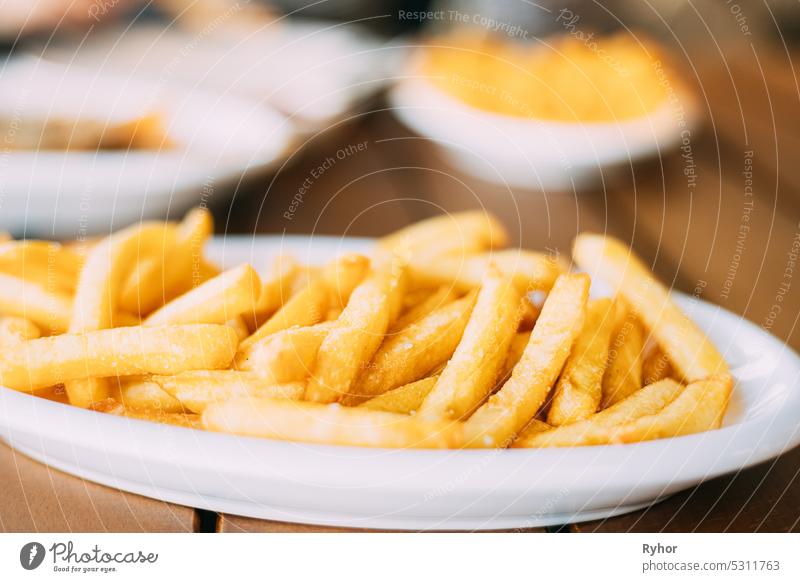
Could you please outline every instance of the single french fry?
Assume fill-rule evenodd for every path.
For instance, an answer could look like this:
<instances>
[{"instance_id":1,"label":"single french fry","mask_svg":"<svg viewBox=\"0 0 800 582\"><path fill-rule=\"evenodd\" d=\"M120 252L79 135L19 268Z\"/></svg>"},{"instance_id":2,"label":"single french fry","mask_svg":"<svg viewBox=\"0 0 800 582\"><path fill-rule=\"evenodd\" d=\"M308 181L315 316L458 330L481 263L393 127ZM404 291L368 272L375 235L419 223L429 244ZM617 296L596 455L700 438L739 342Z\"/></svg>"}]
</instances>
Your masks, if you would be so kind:
<instances>
[{"instance_id":1,"label":"single french fry","mask_svg":"<svg viewBox=\"0 0 800 582\"><path fill-rule=\"evenodd\" d=\"M645 348L645 353L642 365L642 381L643 385L648 385L666 378L674 377L675 372L668 356L656 345L652 345L649 350Z\"/></svg>"},{"instance_id":2,"label":"single french fry","mask_svg":"<svg viewBox=\"0 0 800 582\"><path fill-rule=\"evenodd\" d=\"M494 388L502 371L509 347L515 335L519 323L521 296L511 280L490 268L485 277L461 340L439 378L436 385L425 400L419 414L428 419L440 418L461 419L469 415L481 404Z\"/></svg>"},{"instance_id":3,"label":"single french fry","mask_svg":"<svg viewBox=\"0 0 800 582\"><path fill-rule=\"evenodd\" d=\"M275 258L269 273L262 281L262 287L258 298L258 302L252 312L241 314L251 330L255 330L266 321L268 317L275 313L291 295L291 287L298 274L299 267L295 259L287 255L280 255Z\"/></svg>"},{"instance_id":4,"label":"single french fry","mask_svg":"<svg viewBox=\"0 0 800 582\"><path fill-rule=\"evenodd\" d=\"M625 425L615 428L609 439L610 443L630 443L686 435L718 429L726 411L733 386L733 378L728 374L716 374L709 377L690 384L671 402L659 411L651 415L641 417Z\"/></svg>"},{"instance_id":5,"label":"single french fry","mask_svg":"<svg viewBox=\"0 0 800 582\"><path fill-rule=\"evenodd\" d=\"M382 267L370 275L354 290L346 307L321 344L305 394L305 399L325 403L337 401L350 391L359 374L372 359L379 347L390 323L390 313L392 305L402 302L395 297L403 291L399 281L403 276L401 267L395 268L391 265Z\"/></svg>"},{"instance_id":6,"label":"single french fry","mask_svg":"<svg viewBox=\"0 0 800 582\"><path fill-rule=\"evenodd\" d=\"M309 376L314 365L321 344L333 326L332 322L324 322L313 326L295 327L280 331L264 338L246 348L240 349L235 360L234 367L242 371L253 371L260 375L264 381L277 384L303 380Z\"/></svg>"},{"instance_id":7,"label":"single french fry","mask_svg":"<svg viewBox=\"0 0 800 582\"><path fill-rule=\"evenodd\" d=\"M246 350L260 340L277 332L297 326L305 327L321 322L325 316L330 300L329 291L320 278L313 278L307 285L293 296L268 320L248 338L242 342L241 349Z\"/></svg>"},{"instance_id":8,"label":"single french fry","mask_svg":"<svg viewBox=\"0 0 800 582\"><path fill-rule=\"evenodd\" d=\"M189 212L177 226L169 225L174 237L162 253L142 255L134 264L120 291L119 304L121 309L145 316L174 298L205 282L207 276L203 271L202 247L213 232L213 219L210 212L204 208L195 208Z\"/></svg>"},{"instance_id":9,"label":"single french fry","mask_svg":"<svg viewBox=\"0 0 800 582\"><path fill-rule=\"evenodd\" d=\"M226 325L199 324L153 327L129 327L47 337L27 341L7 348L0 356L0 385L19 390L30 391L56 384L85 379L152 374L168 375L190 370L202 369L209 370L227 368L232 362L238 342L235 332Z\"/></svg>"},{"instance_id":10,"label":"single french fry","mask_svg":"<svg viewBox=\"0 0 800 582\"><path fill-rule=\"evenodd\" d=\"M228 370L186 372L169 376L152 376L151 381L155 383L189 410L196 413L201 413L211 404L233 399L252 398L280 398L300 400L305 390L305 382L298 382L275 384L265 382L264 378L252 372L244 372Z\"/></svg>"},{"instance_id":11,"label":"single french fry","mask_svg":"<svg viewBox=\"0 0 800 582\"><path fill-rule=\"evenodd\" d=\"M351 392L343 398L343 404L354 405L392 389L425 377L438 366L448 361L454 353L461 340L475 303L476 294L472 293L466 297L451 303L433 312L421 320L386 338L370 362L365 366Z\"/></svg>"},{"instance_id":12,"label":"single french fry","mask_svg":"<svg viewBox=\"0 0 800 582\"><path fill-rule=\"evenodd\" d=\"M505 276L512 279L520 291L547 290L551 288L555 280L563 271L562 265L555 259L543 253L521 250L506 250L497 252L460 256L455 255L440 257L427 262L410 263L410 277L413 287L426 287L444 285L450 285L461 291L472 289L480 286L483 277L490 265L494 265Z\"/></svg>"},{"instance_id":13,"label":"single french fry","mask_svg":"<svg viewBox=\"0 0 800 582\"><path fill-rule=\"evenodd\" d=\"M202 414L202 422L206 429L250 436L334 445L397 448L446 448L457 447L461 441L460 424L452 422L430 422L403 415L331 404L262 398L232 400L208 406Z\"/></svg>"},{"instance_id":14,"label":"single french fry","mask_svg":"<svg viewBox=\"0 0 800 582\"><path fill-rule=\"evenodd\" d=\"M432 293L427 295L425 299L405 310L397 319L391 328L390 333L395 333L412 324L417 322L433 312L456 300L460 295L452 286L442 286Z\"/></svg>"},{"instance_id":15,"label":"single french fry","mask_svg":"<svg viewBox=\"0 0 800 582\"><path fill-rule=\"evenodd\" d=\"M149 326L191 323L224 323L235 317L252 310L257 302L261 287L260 279L254 269L249 264L242 264L204 283L160 308L143 321L143 325Z\"/></svg>"},{"instance_id":16,"label":"single french fry","mask_svg":"<svg viewBox=\"0 0 800 582\"><path fill-rule=\"evenodd\" d=\"M174 230L164 223L142 223L122 230L93 246L89 252L79 278L73 303L69 331L72 335L110 328L113 324L113 317L118 312L120 291L124 276L139 257L157 256L174 245ZM83 407L108 396L108 383L101 378L93 376L65 385L71 404Z\"/></svg>"},{"instance_id":17,"label":"single french fry","mask_svg":"<svg viewBox=\"0 0 800 582\"><path fill-rule=\"evenodd\" d=\"M615 304L610 298L591 301L588 306L584 325L565 364L555 388L553 399L548 412L547 421L550 425L558 426L582 420L595 413L600 405L602 394L602 380L608 359L610 340L616 321Z\"/></svg>"},{"instance_id":18,"label":"single french fry","mask_svg":"<svg viewBox=\"0 0 800 582\"><path fill-rule=\"evenodd\" d=\"M112 328L119 327L124 327L137 326L142 324L141 318L139 316L123 311L117 311L112 314L112 319L111 326Z\"/></svg>"},{"instance_id":19,"label":"single french fry","mask_svg":"<svg viewBox=\"0 0 800 582\"><path fill-rule=\"evenodd\" d=\"M378 244L380 249L400 256L409 262L415 262L449 254L470 253L506 247L509 237L503 225L493 216L483 211L469 211L438 216L415 223L380 239Z\"/></svg>"},{"instance_id":20,"label":"single french fry","mask_svg":"<svg viewBox=\"0 0 800 582\"><path fill-rule=\"evenodd\" d=\"M643 333L640 325L630 312L624 302L620 300L617 304L618 310L618 321L609 348L609 356L608 365L603 377L602 387L603 397L601 403L601 408L607 408L626 398L642 387L642 365Z\"/></svg>"},{"instance_id":21,"label":"single french fry","mask_svg":"<svg viewBox=\"0 0 800 582\"><path fill-rule=\"evenodd\" d=\"M673 380L667 379L645 387L618 403L582 421L534 434L524 430L513 444L514 447L566 447L595 445L609 442L611 432L618 426L623 425L644 416L655 414L671 402L683 391L684 387Z\"/></svg>"},{"instance_id":22,"label":"single french fry","mask_svg":"<svg viewBox=\"0 0 800 582\"><path fill-rule=\"evenodd\" d=\"M186 412L181 402L165 391L147 376L134 376L120 379L118 383L111 382L110 397L128 408L158 410L165 412L176 413Z\"/></svg>"},{"instance_id":23,"label":"single french fry","mask_svg":"<svg viewBox=\"0 0 800 582\"><path fill-rule=\"evenodd\" d=\"M690 382L718 373L725 373L728 368L723 357L705 335L671 300L668 289L657 281L645 264L623 243L611 237L593 234L581 234L574 240L573 253L576 262L586 271L607 281L626 301L636 316L651 333L675 366L681 377Z\"/></svg>"},{"instance_id":24,"label":"single french fry","mask_svg":"<svg viewBox=\"0 0 800 582\"><path fill-rule=\"evenodd\" d=\"M370 399L358 405L358 407L381 411L390 412L401 414L410 414L417 411L438 380L438 376L431 376L393 389L385 393Z\"/></svg>"},{"instance_id":25,"label":"single french fry","mask_svg":"<svg viewBox=\"0 0 800 582\"><path fill-rule=\"evenodd\" d=\"M470 447L507 447L519 431L524 428L535 415L544 402L565 363L575 339L580 331L584 320L590 280L586 274L567 274L559 277L545 302L522 357L514 368L508 381L466 421L464 427L466 445Z\"/></svg>"},{"instance_id":26,"label":"single french fry","mask_svg":"<svg viewBox=\"0 0 800 582\"><path fill-rule=\"evenodd\" d=\"M331 305L342 309L346 306L353 291L363 280L370 268L370 262L367 257L357 254L348 254L329 262L322 271L322 277L324 282L330 290L332 296Z\"/></svg>"},{"instance_id":27,"label":"single french fry","mask_svg":"<svg viewBox=\"0 0 800 582\"><path fill-rule=\"evenodd\" d=\"M24 341L41 337L41 330L32 322L24 318L13 316L0 316L0 349L17 344Z\"/></svg>"},{"instance_id":28,"label":"single french fry","mask_svg":"<svg viewBox=\"0 0 800 582\"><path fill-rule=\"evenodd\" d=\"M36 283L11 275L0 273L0 313L24 318L30 320L48 334L57 333L64 333L69 327L72 314L73 297L60 292L48 291Z\"/></svg>"},{"instance_id":29,"label":"single french fry","mask_svg":"<svg viewBox=\"0 0 800 582\"><path fill-rule=\"evenodd\" d=\"M152 409L139 409L126 407L112 398L107 398L93 404L90 408L95 411L133 419L172 425L187 428L198 429L202 428L199 415L193 414L178 413Z\"/></svg>"}]
</instances>

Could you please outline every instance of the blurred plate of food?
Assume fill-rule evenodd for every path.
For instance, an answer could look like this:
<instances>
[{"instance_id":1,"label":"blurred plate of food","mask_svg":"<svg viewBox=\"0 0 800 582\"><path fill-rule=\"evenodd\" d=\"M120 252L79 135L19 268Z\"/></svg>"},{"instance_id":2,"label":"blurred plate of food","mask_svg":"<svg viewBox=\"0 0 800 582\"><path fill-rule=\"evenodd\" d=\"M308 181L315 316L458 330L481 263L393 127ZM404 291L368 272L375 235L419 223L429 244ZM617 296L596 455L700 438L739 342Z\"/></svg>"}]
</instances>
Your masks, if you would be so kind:
<instances>
[{"instance_id":1,"label":"blurred plate of food","mask_svg":"<svg viewBox=\"0 0 800 582\"><path fill-rule=\"evenodd\" d=\"M0 75L0 130L3 135L3 163L0 168L0 228L16 232L63 237L102 232L145 218L162 217L199 203L204 196L208 203L221 196L220 184L240 179L245 172L269 167L286 153L293 136L292 124L282 115L245 99L181 86L172 82L152 83L132 78L95 73L77 66L66 67L38 59L24 58L10 61Z\"/></svg>"},{"instance_id":2,"label":"blurred plate of food","mask_svg":"<svg viewBox=\"0 0 800 582\"><path fill-rule=\"evenodd\" d=\"M214 18L210 24L202 20L183 18L166 30L160 25L139 26L128 30L116 30L92 37L79 48L65 47L47 52L49 57L65 62L74 62L112 72L123 71L127 74L158 79L170 79L191 85L257 100L287 115L299 129L309 134L326 130L371 96L385 87L405 54L400 46L380 40L356 25L345 23L254 16L252 20L245 22L232 17Z\"/></svg>"},{"instance_id":3,"label":"blurred plate of food","mask_svg":"<svg viewBox=\"0 0 800 582\"><path fill-rule=\"evenodd\" d=\"M490 38L463 32L429 41L410 62L409 75L392 90L391 101L396 116L415 132L438 143L454 166L483 179L535 189L584 187L599 182L603 172L674 149L690 132L698 119L694 97L658 45L623 34L585 42L569 35L544 39L534 44Z\"/></svg>"}]
</instances>

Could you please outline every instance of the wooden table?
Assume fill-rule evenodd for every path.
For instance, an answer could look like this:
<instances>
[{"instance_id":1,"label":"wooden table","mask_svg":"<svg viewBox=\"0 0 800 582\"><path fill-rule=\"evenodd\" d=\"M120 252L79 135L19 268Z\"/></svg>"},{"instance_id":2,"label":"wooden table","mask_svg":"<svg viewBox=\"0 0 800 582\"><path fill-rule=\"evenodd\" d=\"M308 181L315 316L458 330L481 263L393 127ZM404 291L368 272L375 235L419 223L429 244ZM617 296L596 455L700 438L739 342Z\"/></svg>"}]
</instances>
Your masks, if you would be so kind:
<instances>
[{"instance_id":1,"label":"wooden table","mask_svg":"<svg viewBox=\"0 0 800 582\"><path fill-rule=\"evenodd\" d=\"M218 234L287 233L375 236L436 213L486 206L509 226L517 243L528 248L549 248L568 254L571 238L581 230L604 231L630 241L665 282L741 314L799 350L800 271L787 272L788 254L800 236L800 131L797 121L799 85L788 56L779 45L754 46L747 39L724 50L702 46L688 56L695 67L705 128L691 133L690 149L605 175L603 187L581 192L526 191L481 183L448 167L432 144L411 134L395 121L380 102L362 115L314 138L278 174L239 187L231 205L209 202L217 217ZM0 530L250 531L338 531L332 528L317 528L210 514L117 492L50 470L0 447ZM644 510L611 519L546 529L550 531L800 531L800 448L770 462L701 485ZM769 314L783 292L780 317ZM334 160L326 169L318 171L328 157ZM747 180L752 180L752 196L746 192ZM291 209L304 184L306 191Z\"/></svg>"}]
</instances>

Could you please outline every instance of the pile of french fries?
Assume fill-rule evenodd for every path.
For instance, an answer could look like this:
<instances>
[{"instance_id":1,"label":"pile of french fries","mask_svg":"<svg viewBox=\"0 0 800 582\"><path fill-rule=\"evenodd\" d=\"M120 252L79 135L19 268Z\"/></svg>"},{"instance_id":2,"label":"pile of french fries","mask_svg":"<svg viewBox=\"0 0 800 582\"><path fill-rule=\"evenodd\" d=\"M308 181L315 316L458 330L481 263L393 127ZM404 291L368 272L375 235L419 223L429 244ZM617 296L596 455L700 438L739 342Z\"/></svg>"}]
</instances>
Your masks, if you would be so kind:
<instances>
[{"instance_id":1,"label":"pile of french fries","mask_svg":"<svg viewBox=\"0 0 800 582\"><path fill-rule=\"evenodd\" d=\"M276 439L340 445L409 448L559 447L627 443L690 434L719 428L734 384L721 354L671 300L669 293L625 244L606 236L582 234L575 240L572 258L580 273L555 256L507 247L509 235L495 218L480 211L433 217L378 240L371 255L345 254L324 265L304 265L289 256L266 257L262 276L248 263L221 272L202 251L213 230L209 212L197 208L178 223L141 223L103 239L67 245L40 241L0 241L0 385L101 412L186 427ZM591 276L599 277L615 290L614 297L589 299Z\"/></svg>"}]
</instances>

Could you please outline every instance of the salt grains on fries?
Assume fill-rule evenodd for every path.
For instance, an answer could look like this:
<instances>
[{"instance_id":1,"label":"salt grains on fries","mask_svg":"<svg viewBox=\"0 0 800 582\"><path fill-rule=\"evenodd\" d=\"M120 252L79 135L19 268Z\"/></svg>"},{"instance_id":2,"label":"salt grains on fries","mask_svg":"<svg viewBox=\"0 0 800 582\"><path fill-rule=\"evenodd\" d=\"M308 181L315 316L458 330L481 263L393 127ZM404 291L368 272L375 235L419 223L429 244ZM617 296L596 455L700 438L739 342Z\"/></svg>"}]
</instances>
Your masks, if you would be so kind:
<instances>
[{"instance_id":1,"label":"salt grains on fries","mask_svg":"<svg viewBox=\"0 0 800 582\"><path fill-rule=\"evenodd\" d=\"M671 302L668 293L621 242L582 234L575 242L575 260L588 274L567 274L567 265L543 253L507 248L509 236L497 219L481 211L432 218L380 239L371 255L346 254L321 265L305 265L288 256L258 258L259 265L274 264L263 278L247 263L222 272L204 257L203 246L213 231L210 212L198 208L179 223L145 223L78 245L33 241L0 241L0 384L57 402L70 404L130 419L252 436L334 445L409 448L557 447L614 444L677 436L719 428L734 384L718 351ZM618 296L588 302L589 274L605 278ZM542 291L544 304L527 293Z\"/></svg>"}]
</instances>

